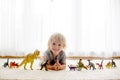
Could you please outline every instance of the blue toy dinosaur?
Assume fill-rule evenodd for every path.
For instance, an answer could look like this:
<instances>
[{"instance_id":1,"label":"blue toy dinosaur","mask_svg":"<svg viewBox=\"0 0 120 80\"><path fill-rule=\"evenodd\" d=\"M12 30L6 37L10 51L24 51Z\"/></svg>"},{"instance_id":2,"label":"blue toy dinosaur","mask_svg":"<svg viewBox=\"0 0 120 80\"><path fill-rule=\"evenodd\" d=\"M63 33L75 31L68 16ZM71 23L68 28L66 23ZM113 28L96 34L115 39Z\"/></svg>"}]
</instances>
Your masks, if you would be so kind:
<instances>
[{"instance_id":1,"label":"blue toy dinosaur","mask_svg":"<svg viewBox=\"0 0 120 80\"><path fill-rule=\"evenodd\" d=\"M9 58L8 58L6 63L5 61L3 66L6 67L8 66L9 68Z\"/></svg>"}]
</instances>

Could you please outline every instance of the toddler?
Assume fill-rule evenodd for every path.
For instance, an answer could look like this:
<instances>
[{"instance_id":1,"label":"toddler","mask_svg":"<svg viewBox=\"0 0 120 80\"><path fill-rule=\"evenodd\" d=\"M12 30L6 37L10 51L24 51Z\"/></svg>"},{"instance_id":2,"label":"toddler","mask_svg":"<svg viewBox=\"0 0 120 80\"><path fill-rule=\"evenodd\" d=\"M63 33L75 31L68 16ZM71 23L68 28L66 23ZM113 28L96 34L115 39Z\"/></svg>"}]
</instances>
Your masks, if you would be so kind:
<instances>
[{"instance_id":1,"label":"toddler","mask_svg":"<svg viewBox=\"0 0 120 80\"><path fill-rule=\"evenodd\" d=\"M53 36L52 34L48 42L48 49L45 51L42 63L41 62L41 66L45 64L43 63L47 63L45 62L49 61L49 64L46 65L47 69L50 70L57 70L55 71L60 70L62 70L66 68L66 56L64 50L66 46L66 42L65 38L62 34L58 33L54 33Z\"/></svg>"}]
</instances>

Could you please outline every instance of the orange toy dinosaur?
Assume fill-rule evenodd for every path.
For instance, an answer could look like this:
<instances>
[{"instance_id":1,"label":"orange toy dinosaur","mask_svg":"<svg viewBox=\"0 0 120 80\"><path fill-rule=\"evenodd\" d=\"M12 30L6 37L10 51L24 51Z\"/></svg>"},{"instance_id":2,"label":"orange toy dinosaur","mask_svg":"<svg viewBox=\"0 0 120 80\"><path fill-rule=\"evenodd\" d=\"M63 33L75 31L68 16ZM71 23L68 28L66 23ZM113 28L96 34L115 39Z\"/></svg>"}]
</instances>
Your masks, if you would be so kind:
<instances>
[{"instance_id":1,"label":"orange toy dinosaur","mask_svg":"<svg viewBox=\"0 0 120 80\"><path fill-rule=\"evenodd\" d=\"M15 63L15 60L14 62L10 62L10 68L14 68L18 67L18 63Z\"/></svg>"}]
</instances>

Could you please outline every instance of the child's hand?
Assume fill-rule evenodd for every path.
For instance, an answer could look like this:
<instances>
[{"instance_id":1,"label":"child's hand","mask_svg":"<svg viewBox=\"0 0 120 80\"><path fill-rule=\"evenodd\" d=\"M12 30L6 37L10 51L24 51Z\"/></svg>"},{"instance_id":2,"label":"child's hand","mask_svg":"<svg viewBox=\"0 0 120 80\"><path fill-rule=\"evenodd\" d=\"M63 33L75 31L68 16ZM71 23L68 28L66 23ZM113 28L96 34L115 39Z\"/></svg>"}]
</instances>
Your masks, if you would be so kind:
<instances>
[{"instance_id":1,"label":"child's hand","mask_svg":"<svg viewBox=\"0 0 120 80\"><path fill-rule=\"evenodd\" d=\"M61 65L58 60L55 64L58 66L62 66Z\"/></svg>"},{"instance_id":2,"label":"child's hand","mask_svg":"<svg viewBox=\"0 0 120 80\"><path fill-rule=\"evenodd\" d=\"M54 66L54 70L58 71L59 70L61 69L61 66Z\"/></svg>"},{"instance_id":3,"label":"child's hand","mask_svg":"<svg viewBox=\"0 0 120 80\"><path fill-rule=\"evenodd\" d=\"M56 62L53 66L54 70L57 70L55 71L60 70L60 68L61 64Z\"/></svg>"},{"instance_id":4,"label":"child's hand","mask_svg":"<svg viewBox=\"0 0 120 80\"><path fill-rule=\"evenodd\" d=\"M58 66L55 64L52 66L53 70L57 70L56 71L58 70Z\"/></svg>"},{"instance_id":5,"label":"child's hand","mask_svg":"<svg viewBox=\"0 0 120 80\"><path fill-rule=\"evenodd\" d=\"M56 67L62 65L60 63L56 63L52 66Z\"/></svg>"},{"instance_id":6,"label":"child's hand","mask_svg":"<svg viewBox=\"0 0 120 80\"><path fill-rule=\"evenodd\" d=\"M60 66L57 66L57 70L61 70L61 66L62 68L61 64Z\"/></svg>"}]
</instances>

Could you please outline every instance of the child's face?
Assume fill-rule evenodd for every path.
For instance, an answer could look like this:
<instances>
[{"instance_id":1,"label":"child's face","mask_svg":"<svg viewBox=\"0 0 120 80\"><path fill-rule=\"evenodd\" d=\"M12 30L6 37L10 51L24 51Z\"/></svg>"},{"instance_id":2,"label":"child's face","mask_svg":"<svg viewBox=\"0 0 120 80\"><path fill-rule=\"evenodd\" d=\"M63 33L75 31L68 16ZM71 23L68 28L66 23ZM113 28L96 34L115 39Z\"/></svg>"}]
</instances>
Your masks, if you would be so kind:
<instances>
[{"instance_id":1,"label":"child's face","mask_svg":"<svg viewBox=\"0 0 120 80\"><path fill-rule=\"evenodd\" d=\"M63 43L55 39L56 40L52 40L52 42L50 44L50 49L53 53L54 54L59 54L62 49L63 51L64 46Z\"/></svg>"}]
</instances>

